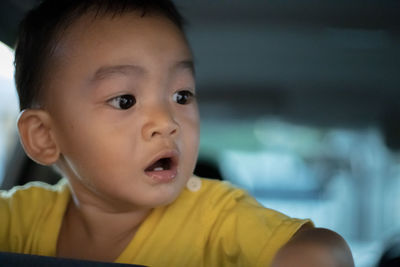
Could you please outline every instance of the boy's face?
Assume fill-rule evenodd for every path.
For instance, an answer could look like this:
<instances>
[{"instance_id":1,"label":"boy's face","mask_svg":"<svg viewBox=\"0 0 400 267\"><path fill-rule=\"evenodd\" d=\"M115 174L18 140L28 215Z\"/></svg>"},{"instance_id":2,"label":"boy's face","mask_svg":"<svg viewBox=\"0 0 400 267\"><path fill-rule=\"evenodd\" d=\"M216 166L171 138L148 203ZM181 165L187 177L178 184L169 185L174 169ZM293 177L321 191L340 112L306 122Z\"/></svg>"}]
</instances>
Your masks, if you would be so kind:
<instances>
[{"instance_id":1,"label":"boy's face","mask_svg":"<svg viewBox=\"0 0 400 267\"><path fill-rule=\"evenodd\" d=\"M87 15L75 22L62 37L55 51L55 63L52 67L52 76L48 81L45 102L54 124L54 137L61 150L59 165L69 178L73 191L80 200L111 208L128 209L134 207L153 207L169 203L177 197L191 175L197 158L199 134L197 102L191 96L195 91L195 83L192 66L192 55L183 35L177 27L165 17L148 15L142 18L134 13L119 16L106 16L94 18Z\"/></svg>"}]
</instances>

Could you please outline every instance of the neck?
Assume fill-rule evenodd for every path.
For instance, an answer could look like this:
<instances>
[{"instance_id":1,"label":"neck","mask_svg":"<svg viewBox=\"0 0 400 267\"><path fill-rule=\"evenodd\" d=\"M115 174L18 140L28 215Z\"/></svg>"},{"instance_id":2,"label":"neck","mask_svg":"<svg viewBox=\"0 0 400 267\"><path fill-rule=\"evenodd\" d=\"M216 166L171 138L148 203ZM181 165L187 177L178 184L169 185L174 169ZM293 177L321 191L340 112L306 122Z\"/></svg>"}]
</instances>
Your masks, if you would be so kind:
<instances>
[{"instance_id":1,"label":"neck","mask_svg":"<svg viewBox=\"0 0 400 267\"><path fill-rule=\"evenodd\" d=\"M133 238L141 224L149 214L152 208L129 208L117 209L115 204L109 205L104 201L93 195L89 194L81 194L77 195L71 187L73 197L67 208L59 235L57 246L57 255L63 257L107 261L113 261L118 257Z\"/></svg>"},{"instance_id":2,"label":"neck","mask_svg":"<svg viewBox=\"0 0 400 267\"><path fill-rule=\"evenodd\" d=\"M69 205L66 218L65 223L73 225L75 231L75 228L80 228L89 240L95 240L99 238L109 240L107 241L117 240L121 237L134 234L140 225L152 209L148 207L134 206L130 203L121 202L114 199L109 199L96 193L95 190L89 190L89 186L85 186L75 179L69 179L69 184L72 196L72 200Z\"/></svg>"},{"instance_id":3,"label":"neck","mask_svg":"<svg viewBox=\"0 0 400 267\"><path fill-rule=\"evenodd\" d=\"M95 243L107 241L108 242L118 242L127 238L131 239L141 224L150 212L150 209L144 209L120 212L114 212L102 209L99 207L84 203L76 203L75 201L71 201L68 209L65 223L80 231L87 239Z\"/></svg>"}]
</instances>

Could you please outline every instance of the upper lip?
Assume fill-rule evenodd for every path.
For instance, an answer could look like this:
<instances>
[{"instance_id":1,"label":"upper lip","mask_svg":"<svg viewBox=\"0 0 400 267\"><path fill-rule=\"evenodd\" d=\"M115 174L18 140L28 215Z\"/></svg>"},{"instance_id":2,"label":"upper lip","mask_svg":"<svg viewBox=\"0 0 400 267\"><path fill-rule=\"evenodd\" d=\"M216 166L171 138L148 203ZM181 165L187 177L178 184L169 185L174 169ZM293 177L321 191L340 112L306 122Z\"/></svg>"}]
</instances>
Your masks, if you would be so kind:
<instances>
[{"instance_id":1,"label":"upper lip","mask_svg":"<svg viewBox=\"0 0 400 267\"><path fill-rule=\"evenodd\" d=\"M167 149L169 150L164 150L156 154L150 162L150 163L146 165L145 170L149 168L150 166L154 164L159 160L165 158L169 158L171 161L171 168L177 165L178 163L179 153L177 150L173 149Z\"/></svg>"}]
</instances>

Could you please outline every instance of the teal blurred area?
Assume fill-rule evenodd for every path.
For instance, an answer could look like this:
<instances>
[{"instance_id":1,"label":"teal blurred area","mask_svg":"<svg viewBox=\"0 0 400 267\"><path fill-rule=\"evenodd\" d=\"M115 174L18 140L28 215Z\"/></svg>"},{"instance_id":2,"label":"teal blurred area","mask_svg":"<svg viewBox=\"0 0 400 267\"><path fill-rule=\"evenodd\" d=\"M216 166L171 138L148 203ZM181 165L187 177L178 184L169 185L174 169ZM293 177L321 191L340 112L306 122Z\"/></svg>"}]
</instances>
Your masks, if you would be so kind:
<instances>
[{"instance_id":1,"label":"teal blurred area","mask_svg":"<svg viewBox=\"0 0 400 267\"><path fill-rule=\"evenodd\" d=\"M356 266L375 266L389 239L400 231L400 169L398 153L391 151L385 144L381 131L373 126L356 129L333 127L324 127L296 124L274 117L264 117L251 120L202 121L201 158L206 158L217 166L222 179L227 180L248 190L265 207L276 209L292 216L302 218L311 218L317 226L332 229L343 235L350 244L356 260Z\"/></svg>"}]
</instances>

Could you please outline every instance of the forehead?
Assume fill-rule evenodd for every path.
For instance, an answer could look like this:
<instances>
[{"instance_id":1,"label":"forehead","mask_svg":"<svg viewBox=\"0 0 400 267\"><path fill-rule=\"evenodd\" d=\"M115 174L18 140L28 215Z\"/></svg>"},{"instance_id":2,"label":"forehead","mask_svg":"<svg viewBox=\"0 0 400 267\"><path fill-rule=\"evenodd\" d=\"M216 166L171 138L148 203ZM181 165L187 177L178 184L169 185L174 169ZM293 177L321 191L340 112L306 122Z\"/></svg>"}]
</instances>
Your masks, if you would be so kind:
<instances>
[{"instance_id":1,"label":"forehead","mask_svg":"<svg viewBox=\"0 0 400 267\"><path fill-rule=\"evenodd\" d=\"M85 14L74 21L70 26L60 33L53 52L53 58L55 63L70 63L70 61L79 59L96 61L101 59L106 60L123 60L124 57L136 61L144 60L146 56L156 58L161 62L164 60L173 60L175 59L179 61L191 59L192 55L184 34L171 20L164 16L154 12L143 16L141 12L137 11L131 11L123 14L104 14L100 16L92 13ZM112 62L103 62L111 64Z\"/></svg>"},{"instance_id":2,"label":"forehead","mask_svg":"<svg viewBox=\"0 0 400 267\"><path fill-rule=\"evenodd\" d=\"M192 54L182 31L171 21L166 17L155 14L151 14L141 17L141 13L134 12L113 16L95 16L91 14L86 14L75 21L64 31L60 35L45 73L43 96L45 105L50 105L54 99L64 94L71 95L81 91L86 92L96 74L101 76L110 72L125 72L127 68L120 70L118 66L136 66L147 75L143 76L153 83L160 82L165 82L174 77L175 73L188 73L187 70L191 71L191 77L193 77L193 68L191 68ZM106 69L111 66L111 69Z\"/></svg>"}]
</instances>

